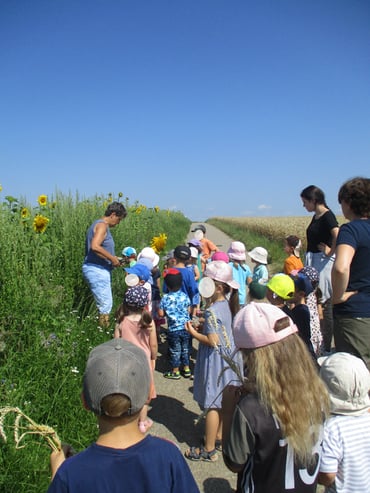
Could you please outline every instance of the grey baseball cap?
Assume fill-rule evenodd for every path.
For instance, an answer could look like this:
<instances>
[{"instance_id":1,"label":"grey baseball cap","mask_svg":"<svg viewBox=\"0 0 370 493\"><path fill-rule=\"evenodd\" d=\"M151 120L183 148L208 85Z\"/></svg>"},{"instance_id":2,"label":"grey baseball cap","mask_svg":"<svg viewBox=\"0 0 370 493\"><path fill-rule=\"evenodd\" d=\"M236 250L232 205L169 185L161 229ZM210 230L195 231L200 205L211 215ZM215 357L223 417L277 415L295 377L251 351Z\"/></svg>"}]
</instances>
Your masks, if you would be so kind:
<instances>
[{"instance_id":1,"label":"grey baseball cap","mask_svg":"<svg viewBox=\"0 0 370 493\"><path fill-rule=\"evenodd\" d=\"M151 380L151 375L148 361L145 352L137 346L123 339L112 339L92 349L89 355L83 379L83 393L88 408L98 415L103 415L104 413L101 407L101 402L104 397L113 394L122 394L128 397L131 402L129 413L130 415L139 412L148 400Z\"/></svg>"}]
</instances>

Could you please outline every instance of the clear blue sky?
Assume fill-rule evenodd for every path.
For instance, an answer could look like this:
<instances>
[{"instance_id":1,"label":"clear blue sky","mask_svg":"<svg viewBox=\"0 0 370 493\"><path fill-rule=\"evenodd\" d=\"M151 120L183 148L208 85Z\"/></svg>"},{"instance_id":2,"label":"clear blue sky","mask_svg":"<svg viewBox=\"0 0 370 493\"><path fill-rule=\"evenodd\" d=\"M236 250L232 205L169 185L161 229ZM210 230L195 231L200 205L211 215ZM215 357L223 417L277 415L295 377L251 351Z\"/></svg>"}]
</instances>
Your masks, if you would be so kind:
<instances>
[{"instance_id":1,"label":"clear blue sky","mask_svg":"<svg viewBox=\"0 0 370 493\"><path fill-rule=\"evenodd\" d=\"M0 183L3 188L0 199L7 195L26 198L34 206L39 194L51 195L57 190L87 198L100 194L123 192L130 202L179 210L193 220L204 220L213 216L272 216L305 215L299 194L306 185L315 184L325 191L330 208L339 213L336 196L339 186L347 179L356 175L370 176L370 2L366 0L18 0L0 0Z\"/></svg>"}]
</instances>

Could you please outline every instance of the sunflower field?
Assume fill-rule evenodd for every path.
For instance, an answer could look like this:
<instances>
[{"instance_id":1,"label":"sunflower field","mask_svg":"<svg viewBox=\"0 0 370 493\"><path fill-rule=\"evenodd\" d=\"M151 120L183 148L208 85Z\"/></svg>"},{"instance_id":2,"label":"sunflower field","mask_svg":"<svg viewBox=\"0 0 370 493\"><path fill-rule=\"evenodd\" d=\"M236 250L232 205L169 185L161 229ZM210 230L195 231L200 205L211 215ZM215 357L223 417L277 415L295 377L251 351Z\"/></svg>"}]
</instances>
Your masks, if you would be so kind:
<instances>
[{"instance_id":1,"label":"sunflower field","mask_svg":"<svg viewBox=\"0 0 370 493\"><path fill-rule=\"evenodd\" d=\"M177 245L183 243L189 230L190 222L182 213L132 203L121 193L116 197L110 194L89 199L57 193L52 198L41 194L34 206L23 200L7 195L0 188L0 457L0 490L9 493L38 493L46 491L50 480L49 455L54 443L67 442L79 452L96 438L96 419L84 410L80 402L81 378L89 351L95 346L111 338L114 326L104 329L98 326L96 308L90 291L82 278L81 267L83 262L86 231L93 221L103 216L108 204L114 200L122 202L128 211L127 218L111 231L115 241L116 253L119 257L124 246L132 246L139 251L146 246L151 246L162 256ZM113 313L120 302L125 289L125 271L119 267L113 271L112 285L114 297Z\"/></svg>"}]
</instances>

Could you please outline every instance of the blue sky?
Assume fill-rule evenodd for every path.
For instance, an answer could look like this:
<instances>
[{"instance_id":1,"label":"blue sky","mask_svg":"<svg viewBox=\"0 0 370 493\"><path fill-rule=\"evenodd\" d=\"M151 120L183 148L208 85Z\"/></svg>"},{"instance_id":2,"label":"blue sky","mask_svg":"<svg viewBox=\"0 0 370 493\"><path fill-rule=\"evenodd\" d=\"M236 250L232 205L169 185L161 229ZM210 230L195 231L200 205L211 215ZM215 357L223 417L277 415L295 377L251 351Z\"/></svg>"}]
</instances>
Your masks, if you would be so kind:
<instances>
[{"instance_id":1,"label":"blue sky","mask_svg":"<svg viewBox=\"0 0 370 493\"><path fill-rule=\"evenodd\" d=\"M336 191L345 180L356 175L370 176L370 2L366 0L79 0L0 0L0 167L1 201L7 195L26 198L33 205L40 194L52 195L55 191L87 198L102 194L122 192L131 202L183 211L191 220L204 220L213 216L276 216L305 215L299 192L307 185L314 184L324 189L330 208L339 213Z\"/></svg>"}]
</instances>

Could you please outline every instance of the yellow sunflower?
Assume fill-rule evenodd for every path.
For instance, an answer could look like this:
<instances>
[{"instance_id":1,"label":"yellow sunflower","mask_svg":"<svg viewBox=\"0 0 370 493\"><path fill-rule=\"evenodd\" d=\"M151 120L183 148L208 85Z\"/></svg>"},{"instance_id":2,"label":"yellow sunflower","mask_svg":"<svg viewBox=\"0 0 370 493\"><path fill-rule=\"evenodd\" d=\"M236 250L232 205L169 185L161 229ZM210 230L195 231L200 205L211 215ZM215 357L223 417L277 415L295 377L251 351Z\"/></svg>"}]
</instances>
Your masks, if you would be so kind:
<instances>
[{"instance_id":1,"label":"yellow sunflower","mask_svg":"<svg viewBox=\"0 0 370 493\"><path fill-rule=\"evenodd\" d=\"M42 215L38 214L39 215L36 215L33 221L33 227L35 232L40 233L44 233L49 222L49 219L46 217Z\"/></svg>"},{"instance_id":2,"label":"yellow sunflower","mask_svg":"<svg viewBox=\"0 0 370 493\"><path fill-rule=\"evenodd\" d=\"M162 251L163 251L166 245L167 239L167 235L163 233L158 236L153 237L151 241L151 246L156 253L158 254Z\"/></svg>"},{"instance_id":3,"label":"yellow sunflower","mask_svg":"<svg viewBox=\"0 0 370 493\"><path fill-rule=\"evenodd\" d=\"M42 206L46 206L47 204L47 195L39 195L38 200L39 205Z\"/></svg>"},{"instance_id":4,"label":"yellow sunflower","mask_svg":"<svg viewBox=\"0 0 370 493\"><path fill-rule=\"evenodd\" d=\"M30 216L30 212L28 208L27 207L23 207L21 211L21 218L24 219L28 218Z\"/></svg>"}]
</instances>

